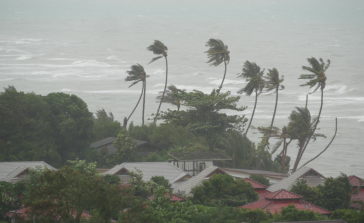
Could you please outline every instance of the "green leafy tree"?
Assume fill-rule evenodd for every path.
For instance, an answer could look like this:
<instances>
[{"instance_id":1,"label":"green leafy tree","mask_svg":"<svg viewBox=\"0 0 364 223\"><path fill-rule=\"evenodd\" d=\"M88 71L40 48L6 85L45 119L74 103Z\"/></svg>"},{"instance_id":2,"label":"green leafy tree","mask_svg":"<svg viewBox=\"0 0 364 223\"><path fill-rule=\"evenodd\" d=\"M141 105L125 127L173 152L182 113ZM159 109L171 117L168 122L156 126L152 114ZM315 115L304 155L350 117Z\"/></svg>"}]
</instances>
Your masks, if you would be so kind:
<instances>
[{"instance_id":1,"label":"green leafy tree","mask_svg":"<svg viewBox=\"0 0 364 223\"><path fill-rule=\"evenodd\" d=\"M171 185L167 179L166 179L162 176L153 176L150 180L154 182L158 185L162 186L166 189L170 189Z\"/></svg>"},{"instance_id":2,"label":"green leafy tree","mask_svg":"<svg viewBox=\"0 0 364 223\"><path fill-rule=\"evenodd\" d=\"M228 46L223 43L223 41L216 39L211 38L207 41L206 46L210 48L206 52L209 60L206 62L213 66L217 66L224 62L225 68L223 78L218 91L222 88L226 76L227 66L227 65L230 61L230 51L228 50Z\"/></svg>"},{"instance_id":3,"label":"green leafy tree","mask_svg":"<svg viewBox=\"0 0 364 223\"><path fill-rule=\"evenodd\" d=\"M166 92L168 77L168 64L167 55L168 49L161 41L157 40L155 40L153 44L146 48L148 49L148 50L153 52L153 54L160 55L152 59L150 63L151 63L163 57L165 58L166 68L166 74L164 91L163 91L162 95L157 112L155 117L154 122L155 123L159 114L160 108L163 101L164 103L164 97Z\"/></svg>"},{"instance_id":4,"label":"green leafy tree","mask_svg":"<svg viewBox=\"0 0 364 223\"><path fill-rule=\"evenodd\" d=\"M299 162L301 158L304 151L304 147L307 140L310 140L311 136L313 136L313 140L315 141L317 137L322 137L326 138L326 136L322 134L317 133L313 133L315 130L315 123L317 122L317 118L315 118L311 119L311 115L309 110L307 108L297 107L296 106L296 110L293 110L289 117L290 122L288 125L289 130L290 128L291 139L298 140L298 145L299 149L294 166L292 171L295 172L297 168Z\"/></svg>"},{"instance_id":5,"label":"green leafy tree","mask_svg":"<svg viewBox=\"0 0 364 223\"><path fill-rule=\"evenodd\" d=\"M69 166L65 166L57 170L46 170L40 175L38 184L30 190L26 197L25 203L30 209L28 216L36 215L36 222L52 222L56 220L61 220L67 222L74 222L79 223L82 219L82 213L85 211L92 211L98 215L103 220L99 222L109 222L113 216L114 216L131 202L132 198L127 191L120 191L119 185L111 185L104 181L100 175L93 173L91 175L84 171L81 172Z\"/></svg>"},{"instance_id":6,"label":"green leafy tree","mask_svg":"<svg viewBox=\"0 0 364 223\"><path fill-rule=\"evenodd\" d=\"M362 210L359 212L355 210L351 209L342 209L334 211L330 217L330 219L334 220L338 220L340 219L345 221L348 223L360 223L364 222L364 210Z\"/></svg>"},{"instance_id":7,"label":"green leafy tree","mask_svg":"<svg viewBox=\"0 0 364 223\"><path fill-rule=\"evenodd\" d=\"M317 119L314 125L313 130L305 144L300 155L296 161L293 171L294 172L295 171L310 140L314 135L316 129L319 122L322 110L323 104L323 91L326 85L326 82L327 78L325 73L328 68L329 68L330 64L330 60L327 60L327 64L325 64L323 60L320 58L320 63L317 59L313 57L307 59L311 66L310 67L304 66L302 66L302 69L311 72L311 74L302 74L299 79L310 80L304 84L300 85L303 86L308 86L311 88L315 87L312 93L313 93L319 89L320 87L321 93L321 103L319 113L317 117Z\"/></svg>"},{"instance_id":8,"label":"green leafy tree","mask_svg":"<svg viewBox=\"0 0 364 223\"><path fill-rule=\"evenodd\" d=\"M269 183L269 179L262 175L253 175L255 174L251 175L250 174L249 178L262 184L266 186L267 186L271 185Z\"/></svg>"},{"instance_id":9,"label":"green leafy tree","mask_svg":"<svg viewBox=\"0 0 364 223\"><path fill-rule=\"evenodd\" d=\"M145 104L146 84L146 78L150 77L147 75L144 69L140 64L136 64L131 66L131 70L129 71L127 71L128 76L125 79L125 81L132 81L132 83L129 87L129 88L140 82L142 82L142 89L141 94L137 103L133 110L127 119L128 122L130 118L134 112L138 105L144 93L143 102L143 108L142 119L142 123L144 126L144 122Z\"/></svg>"},{"instance_id":10,"label":"green leafy tree","mask_svg":"<svg viewBox=\"0 0 364 223\"><path fill-rule=\"evenodd\" d=\"M51 111L49 106L42 96L31 93L17 92L14 86L9 86L4 93L0 95L0 148L1 150L0 161L11 161L22 160L20 161L42 160L55 166L60 165L60 156L56 149L56 144L54 138L54 130L51 125L52 120Z\"/></svg>"},{"instance_id":11,"label":"green leafy tree","mask_svg":"<svg viewBox=\"0 0 364 223\"><path fill-rule=\"evenodd\" d=\"M315 204L318 204L320 199L322 199L320 191L320 187L309 187L306 180L301 180L296 183L296 184L292 186L291 191L292 192L301 195L305 201Z\"/></svg>"},{"instance_id":12,"label":"green leafy tree","mask_svg":"<svg viewBox=\"0 0 364 223\"><path fill-rule=\"evenodd\" d=\"M57 146L57 150L61 157L62 163L64 163L68 160L77 158L78 157L84 157L89 147L92 138L93 120L92 113L88 109L87 104L81 99L75 95L70 95L62 93L49 93L44 99L49 105L51 111L52 119L51 126L55 133L55 141Z\"/></svg>"},{"instance_id":13,"label":"green leafy tree","mask_svg":"<svg viewBox=\"0 0 364 223\"><path fill-rule=\"evenodd\" d=\"M166 91L164 96L164 91L159 93L161 94L157 96L157 101L160 102L168 103L173 105L177 106L177 110L179 111L182 103L182 99L180 95L179 93L178 95L178 89L177 87L173 85L169 85ZM163 97L163 102L162 100Z\"/></svg>"},{"instance_id":14,"label":"green leafy tree","mask_svg":"<svg viewBox=\"0 0 364 223\"><path fill-rule=\"evenodd\" d=\"M272 220L269 222L281 222L306 221L315 221L324 220L328 219L325 216L315 212L307 210L297 210L297 208L292 204L286 207L282 207L281 212L279 213L274 214Z\"/></svg>"},{"instance_id":15,"label":"green leafy tree","mask_svg":"<svg viewBox=\"0 0 364 223\"><path fill-rule=\"evenodd\" d=\"M247 135L249 129L253 119L257 103L258 96L262 91L265 85L265 82L263 78L264 70L265 69L261 70L261 69L256 63L252 63L248 61L247 60L244 64L241 74L238 74L239 77L241 77L245 78L247 82L248 82L246 86L238 91L239 94L245 93L248 97L249 96L254 92L255 92L255 103L251 118L248 126L246 130L245 135Z\"/></svg>"},{"instance_id":16,"label":"green leafy tree","mask_svg":"<svg viewBox=\"0 0 364 223\"><path fill-rule=\"evenodd\" d=\"M109 115L104 109L100 109L102 110L98 110L95 114L95 117L93 118L94 122L94 127L93 131L94 133L94 137L93 141L97 141L108 137L116 137L120 131L122 127L120 123L120 122L115 120L114 117L113 113L109 112Z\"/></svg>"},{"instance_id":17,"label":"green leafy tree","mask_svg":"<svg viewBox=\"0 0 364 223\"><path fill-rule=\"evenodd\" d=\"M135 149L136 143L135 139L132 138L126 130L122 130L119 134L116 141L114 143L114 147L118 148L117 149L116 153L113 155L112 159L112 163L117 164L119 164L128 161L134 161L136 158L136 154Z\"/></svg>"},{"instance_id":18,"label":"green leafy tree","mask_svg":"<svg viewBox=\"0 0 364 223\"><path fill-rule=\"evenodd\" d=\"M3 219L8 211L19 209L22 205L22 195L25 189L25 186L23 182L18 182L14 184L3 181L0 181L0 218Z\"/></svg>"},{"instance_id":19,"label":"green leafy tree","mask_svg":"<svg viewBox=\"0 0 364 223\"><path fill-rule=\"evenodd\" d=\"M188 109L183 111L170 110L163 112L160 118L164 120L166 123L170 123L175 125L184 127L189 131L196 135L196 136L205 137L210 149L214 149L221 140L221 137L225 135L228 130L234 130L241 131L246 121L245 116L233 115L227 115L225 111L244 111L246 107L238 107L237 104L240 98L239 96L234 97L230 97L230 92L222 93L218 93L215 89L209 94L204 94L203 92L195 90L192 92L186 92L181 90L179 92L184 101L183 104ZM224 113L219 111L224 110Z\"/></svg>"},{"instance_id":20,"label":"green leafy tree","mask_svg":"<svg viewBox=\"0 0 364 223\"><path fill-rule=\"evenodd\" d=\"M258 194L254 190L250 183L247 183L243 180L239 179L235 180L232 176L228 175L217 174L212 176L209 180L203 181L201 186L198 186L192 189L191 193L193 194L191 201L196 204L213 205L217 205L218 201L223 202L225 205L238 207L239 206L258 200Z\"/></svg>"}]
</instances>

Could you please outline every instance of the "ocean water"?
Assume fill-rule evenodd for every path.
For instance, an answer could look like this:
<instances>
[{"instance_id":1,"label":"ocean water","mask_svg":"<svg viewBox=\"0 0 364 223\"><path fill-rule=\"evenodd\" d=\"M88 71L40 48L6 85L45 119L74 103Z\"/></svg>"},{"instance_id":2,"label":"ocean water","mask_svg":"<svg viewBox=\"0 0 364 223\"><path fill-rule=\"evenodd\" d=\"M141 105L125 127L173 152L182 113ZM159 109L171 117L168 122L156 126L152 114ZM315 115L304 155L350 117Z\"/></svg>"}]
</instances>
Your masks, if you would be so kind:
<instances>
[{"instance_id":1,"label":"ocean water","mask_svg":"<svg viewBox=\"0 0 364 223\"><path fill-rule=\"evenodd\" d=\"M150 1L82 0L70 1L30 0L0 0L0 89L13 84L18 90L45 95L51 92L62 92L79 96L88 104L90 111L94 112L102 108L112 113L120 121L132 111L142 89L140 84L129 88L130 83L125 82L126 72L135 62L143 65L150 76L147 81L146 118L156 111L158 105L155 98L164 87L165 65L163 59L147 65L153 56L146 48L156 39L163 41L169 48L169 83L190 91L197 89L207 93L220 85L224 67L210 67L207 62L205 42L210 38L221 38L231 51L231 59L222 91L231 91L233 96L246 82L237 76L246 60L256 63L263 68L269 69L276 67L285 78L284 84L286 89L280 92L275 125L281 127L287 124L290 112L297 106L304 107L306 94L310 92L309 87L299 87L305 82L297 79L303 72L301 66L308 65L306 58L313 57L332 60L327 74L327 84L324 94L324 106L318 132L326 134L327 138L310 143L302 159L301 164L313 157L327 145L334 133L334 119L338 117L338 133L335 140L326 152L309 165L326 176L336 176L343 172L349 175L354 174L364 178L364 149L361 137L364 133L364 77L363 73L364 39L364 0L322 0L318 1L296 0L235 0L217 1L187 0L183 1L169 0ZM261 94L252 126L269 126L274 109L275 95ZM309 96L309 108L313 115L317 114L320 104L320 91ZM239 105L249 106L244 113L249 119L254 105L254 96L249 97L242 95ZM134 123L141 124L141 105L132 117ZM251 130L247 136L258 143L260 136L255 130ZM294 159L298 151L293 142L287 153ZM174 107L163 103L162 110Z\"/></svg>"}]
</instances>

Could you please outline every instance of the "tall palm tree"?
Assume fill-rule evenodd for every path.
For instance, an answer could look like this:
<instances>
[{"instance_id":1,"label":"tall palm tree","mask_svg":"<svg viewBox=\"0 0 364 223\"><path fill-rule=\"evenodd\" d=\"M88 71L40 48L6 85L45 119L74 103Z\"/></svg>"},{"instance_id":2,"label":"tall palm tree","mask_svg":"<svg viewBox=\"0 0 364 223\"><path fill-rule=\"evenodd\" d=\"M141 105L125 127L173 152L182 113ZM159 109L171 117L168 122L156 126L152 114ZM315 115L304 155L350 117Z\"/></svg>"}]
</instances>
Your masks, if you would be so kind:
<instances>
[{"instance_id":1,"label":"tall palm tree","mask_svg":"<svg viewBox=\"0 0 364 223\"><path fill-rule=\"evenodd\" d=\"M313 131L306 142L301 155L304 153L307 146L314 133L319 122L322 110L323 104L323 91L326 85L326 82L327 78L325 73L328 68L329 68L330 64L330 60L327 60L327 64L326 65L321 57L318 62L316 58L312 57L307 59L309 63L311 66L310 67L304 66L302 66L302 69L311 72L311 74L304 74L300 75L299 79L310 80L304 84L300 85L301 86L308 86L311 88L315 87L314 88L314 89L311 93L311 94L315 92L320 88L321 92L321 103L319 113ZM301 157L299 157L298 162L300 161ZM294 171L296 170L295 168Z\"/></svg>"},{"instance_id":2,"label":"tall palm tree","mask_svg":"<svg viewBox=\"0 0 364 223\"><path fill-rule=\"evenodd\" d=\"M299 149L293 169L293 172L295 172L304 151L303 149L307 140L310 140L310 137L313 137L314 142L315 141L317 137L327 137L322 134L316 133L314 133L315 128L315 123L317 122L317 118L315 118L311 119L310 111L306 108L300 107L296 107L296 110L293 110L289 117L290 122L289 122L288 126L290 129L291 136L293 140L298 140L298 143Z\"/></svg>"},{"instance_id":3,"label":"tall palm tree","mask_svg":"<svg viewBox=\"0 0 364 223\"><path fill-rule=\"evenodd\" d=\"M278 100L278 92L279 90L283 90L285 88L283 84L282 86L282 82L284 81L284 77L283 74L281 78L279 78L279 73L277 69L275 68L271 69L273 70L268 69L267 77L263 77L266 79L266 83L265 87L267 92L271 92L276 94L276 99L274 111L271 123L271 128L273 126L277 108ZM266 144L268 144L269 138L268 136Z\"/></svg>"},{"instance_id":4,"label":"tall palm tree","mask_svg":"<svg viewBox=\"0 0 364 223\"><path fill-rule=\"evenodd\" d=\"M154 119L154 123L156 122L157 118L158 117L162 102L164 101L163 99L166 91L168 78L168 66L167 53L168 49L161 41L157 40L155 40L153 44L146 48L148 49L148 50L153 52L153 54L160 55L154 58L153 58L149 64L163 57L165 58L166 68L166 74L164 91L163 92L161 101L160 101L158 109L156 115Z\"/></svg>"},{"instance_id":5,"label":"tall palm tree","mask_svg":"<svg viewBox=\"0 0 364 223\"><path fill-rule=\"evenodd\" d=\"M225 68L223 78L220 86L219 89L221 89L223 85L226 76L227 66L230 60L230 51L228 50L228 46L223 43L223 41L216 39L211 38L207 41L206 46L210 48L204 53L207 53L208 59L207 63L210 63L211 66L217 66L224 62Z\"/></svg>"},{"instance_id":6,"label":"tall palm tree","mask_svg":"<svg viewBox=\"0 0 364 223\"><path fill-rule=\"evenodd\" d=\"M132 115L137 107L144 93L143 102L142 125L143 124L144 126L144 120L145 106L145 102L146 82L146 78L149 77L146 73L144 69L140 64L136 64L131 66L131 70L129 71L127 71L128 76L125 79L125 81L133 81L129 88L135 85L140 82L142 82L142 90L138 101L132 112L129 116L127 120L129 120Z\"/></svg>"},{"instance_id":7,"label":"tall palm tree","mask_svg":"<svg viewBox=\"0 0 364 223\"><path fill-rule=\"evenodd\" d=\"M161 95L157 96L157 100L158 102L163 100L163 102L172 104L173 105L177 106L177 109L179 112L182 101L183 103L182 99L178 93L179 89L175 86L173 85L169 85L165 95L164 94L164 99L163 96L163 92L160 92Z\"/></svg>"},{"instance_id":8,"label":"tall palm tree","mask_svg":"<svg viewBox=\"0 0 364 223\"><path fill-rule=\"evenodd\" d=\"M246 61L242 70L242 74L238 74L240 78L241 77L245 78L248 83L246 86L238 91L239 94L245 93L248 97L249 96L254 92L255 92L255 103L251 118L248 126L246 130L245 135L247 135L249 129L253 119L257 103L257 100L258 96L262 91L265 85L265 82L263 78L264 70L265 69L261 70L261 69L256 63L252 63L248 61Z\"/></svg>"}]
</instances>

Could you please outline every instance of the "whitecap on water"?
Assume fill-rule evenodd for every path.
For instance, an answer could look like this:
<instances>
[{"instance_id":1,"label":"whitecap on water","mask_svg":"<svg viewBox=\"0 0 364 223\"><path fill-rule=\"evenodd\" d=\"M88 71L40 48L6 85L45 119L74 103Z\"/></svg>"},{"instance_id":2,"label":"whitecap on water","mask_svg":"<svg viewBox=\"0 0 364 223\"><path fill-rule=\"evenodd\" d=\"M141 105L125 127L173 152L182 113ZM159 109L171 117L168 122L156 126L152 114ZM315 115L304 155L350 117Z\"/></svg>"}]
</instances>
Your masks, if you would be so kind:
<instances>
[{"instance_id":1,"label":"whitecap on water","mask_svg":"<svg viewBox=\"0 0 364 223\"><path fill-rule=\"evenodd\" d=\"M23 55L19 57L14 60L25 60L33 58L31 57L33 56Z\"/></svg>"},{"instance_id":2,"label":"whitecap on water","mask_svg":"<svg viewBox=\"0 0 364 223\"><path fill-rule=\"evenodd\" d=\"M79 67L87 67L91 66L100 67L111 67L114 65L110 65L106 63L101 62L94 60L78 60L80 61L76 61L72 63L72 66Z\"/></svg>"},{"instance_id":3,"label":"whitecap on water","mask_svg":"<svg viewBox=\"0 0 364 223\"><path fill-rule=\"evenodd\" d=\"M226 79L224 81L224 85L227 84L232 84L234 85L243 84L247 83L244 81L236 80L232 80ZM209 84L220 85L222 80L223 79L219 79L209 82Z\"/></svg>"},{"instance_id":4,"label":"whitecap on water","mask_svg":"<svg viewBox=\"0 0 364 223\"><path fill-rule=\"evenodd\" d=\"M329 85L325 87L324 91L334 91L339 94L343 94L344 93L354 91L358 89L354 88L350 88L346 86L348 85Z\"/></svg>"}]
</instances>

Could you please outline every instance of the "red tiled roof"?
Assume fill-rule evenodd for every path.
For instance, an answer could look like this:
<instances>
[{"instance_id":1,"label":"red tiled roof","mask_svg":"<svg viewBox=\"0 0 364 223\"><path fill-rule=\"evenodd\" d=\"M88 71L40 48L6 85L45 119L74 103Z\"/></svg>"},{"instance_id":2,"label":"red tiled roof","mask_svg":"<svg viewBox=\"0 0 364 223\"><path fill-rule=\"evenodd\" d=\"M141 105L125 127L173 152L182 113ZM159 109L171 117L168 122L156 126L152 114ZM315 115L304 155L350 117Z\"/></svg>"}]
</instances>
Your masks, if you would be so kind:
<instances>
[{"instance_id":1,"label":"red tiled roof","mask_svg":"<svg viewBox=\"0 0 364 223\"><path fill-rule=\"evenodd\" d=\"M286 207L292 203L298 210L308 210L316 212L327 215L332 213L327 210L312 204L303 200L301 196L288 191L283 189L272 193L264 197L261 197L258 201L244 205L245 206L238 207L238 209L242 208L254 210L254 209L269 210L273 214L276 212L280 212L282 207Z\"/></svg>"},{"instance_id":2,"label":"red tiled roof","mask_svg":"<svg viewBox=\"0 0 364 223\"><path fill-rule=\"evenodd\" d=\"M268 187L260 183L249 178L244 178L244 181L252 184L253 188L256 189L265 189Z\"/></svg>"},{"instance_id":3,"label":"red tiled roof","mask_svg":"<svg viewBox=\"0 0 364 223\"><path fill-rule=\"evenodd\" d=\"M352 176L348 176L349 181L353 186L354 187L358 187L360 182L361 178L358 177L354 175L350 175ZM364 183L362 183L361 186L364 187Z\"/></svg>"},{"instance_id":4,"label":"red tiled roof","mask_svg":"<svg viewBox=\"0 0 364 223\"><path fill-rule=\"evenodd\" d=\"M187 200L183 198L176 195L172 194L170 201L175 202L175 201L179 201L183 202ZM149 196L151 197L148 197L149 200L153 200L153 196ZM170 196L169 195L169 193L167 193L163 196L166 197Z\"/></svg>"},{"instance_id":5,"label":"red tiled roof","mask_svg":"<svg viewBox=\"0 0 364 223\"><path fill-rule=\"evenodd\" d=\"M351 199L354 201L360 201L364 202L364 187L360 188L360 189L359 193L355 194L354 193L354 192L356 189L357 188L353 189L353 194L352 192Z\"/></svg>"},{"instance_id":6,"label":"red tiled roof","mask_svg":"<svg viewBox=\"0 0 364 223\"><path fill-rule=\"evenodd\" d=\"M255 190L258 194L259 197L264 197L272 192L269 191L264 189L265 190L257 190L259 189Z\"/></svg>"},{"instance_id":7,"label":"red tiled roof","mask_svg":"<svg viewBox=\"0 0 364 223\"><path fill-rule=\"evenodd\" d=\"M295 200L302 199L302 196L296 194L291 192L284 189L282 189L267 195L267 196L264 197L269 200Z\"/></svg>"}]
</instances>

